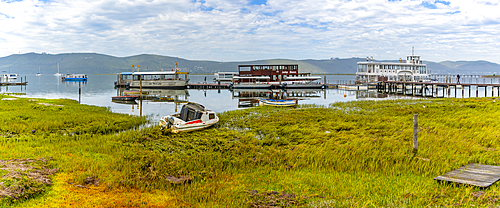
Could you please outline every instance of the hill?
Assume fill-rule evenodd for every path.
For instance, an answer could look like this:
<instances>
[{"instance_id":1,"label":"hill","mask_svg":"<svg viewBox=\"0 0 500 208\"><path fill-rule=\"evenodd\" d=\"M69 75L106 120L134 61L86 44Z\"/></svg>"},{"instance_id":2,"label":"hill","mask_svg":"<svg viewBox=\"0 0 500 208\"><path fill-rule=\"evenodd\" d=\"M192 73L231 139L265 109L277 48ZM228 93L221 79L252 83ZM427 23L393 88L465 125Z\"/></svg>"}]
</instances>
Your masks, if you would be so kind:
<instances>
[{"instance_id":1,"label":"hill","mask_svg":"<svg viewBox=\"0 0 500 208\"><path fill-rule=\"evenodd\" d=\"M141 71L156 71L162 69L170 70L174 68L176 61L181 71L187 71L191 73L211 73L219 71L237 71L237 66L241 64L299 64L300 72L327 73L355 73L356 62L363 60L358 58L342 59L316 60L298 60L280 59L262 60L239 62L221 62L201 60L190 60L174 57L145 54L127 57L116 57L102 54L90 53L68 53L64 54L30 53L25 54L16 54L0 58L0 71L13 72L20 74L35 74L40 70L42 74L53 74L57 72L57 64L59 63L61 73L109 74L132 70L132 65L139 65Z\"/></svg>"},{"instance_id":2,"label":"hill","mask_svg":"<svg viewBox=\"0 0 500 208\"><path fill-rule=\"evenodd\" d=\"M61 73L110 74L132 70L132 65L139 65L141 71L147 71L170 70L174 68L176 61L181 71L187 71L191 73L211 73L219 71L237 71L237 66L241 64L298 64L300 72L344 74L352 74L356 72L356 63L360 61L365 61L365 58L350 58L342 59L336 58L320 60L307 59L303 60L277 59L260 60L239 62L222 62L202 60L190 60L174 57L147 54L125 57L117 57L108 55L93 53L75 53L53 54L44 53L40 54L36 53L28 53L26 54L16 54L0 58L0 72L11 72L21 74L35 74L40 70L42 74L53 74L57 72L57 64L59 63ZM432 73L443 74L452 74L456 73L465 74L500 74L500 65L498 64L486 61L444 61L442 62L425 62ZM390 62L399 62L393 60Z\"/></svg>"}]
</instances>

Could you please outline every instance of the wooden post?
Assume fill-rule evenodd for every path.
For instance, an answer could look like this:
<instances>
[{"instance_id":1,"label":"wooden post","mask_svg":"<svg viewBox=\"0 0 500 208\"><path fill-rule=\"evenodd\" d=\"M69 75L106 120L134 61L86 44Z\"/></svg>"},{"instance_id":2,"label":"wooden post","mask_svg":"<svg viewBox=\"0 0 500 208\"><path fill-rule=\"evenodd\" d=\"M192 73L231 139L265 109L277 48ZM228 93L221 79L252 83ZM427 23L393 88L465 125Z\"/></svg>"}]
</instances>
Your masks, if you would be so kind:
<instances>
[{"instance_id":1,"label":"wooden post","mask_svg":"<svg viewBox=\"0 0 500 208\"><path fill-rule=\"evenodd\" d=\"M142 77L143 76L139 75L140 85L140 97L142 100Z\"/></svg>"},{"instance_id":2,"label":"wooden post","mask_svg":"<svg viewBox=\"0 0 500 208\"><path fill-rule=\"evenodd\" d=\"M79 78L79 105L81 102L81 82Z\"/></svg>"},{"instance_id":3,"label":"wooden post","mask_svg":"<svg viewBox=\"0 0 500 208\"><path fill-rule=\"evenodd\" d=\"M143 102L141 101L143 101L142 86L142 77L143 76L139 75L140 83L140 116L142 116L142 106Z\"/></svg>"},{"instance_id":4,"label":"wooden post","mask_svg":"<svg viewBox=\"0 0 500 208\"><path fill-rule=\"evenodd\" d=\"M464 87L466 86L462 85L462 98L464 98Z\"/></svg>"},{"instance_id":5,"label":"wooden post","mask_svg":"<svg viewBox=\"0 0 500 208\"><path fill-rule=\"evenodd\" d=\"M417 154L418 148L418 114L413 114L413 154Z\"/></svg>"}]
</instances>

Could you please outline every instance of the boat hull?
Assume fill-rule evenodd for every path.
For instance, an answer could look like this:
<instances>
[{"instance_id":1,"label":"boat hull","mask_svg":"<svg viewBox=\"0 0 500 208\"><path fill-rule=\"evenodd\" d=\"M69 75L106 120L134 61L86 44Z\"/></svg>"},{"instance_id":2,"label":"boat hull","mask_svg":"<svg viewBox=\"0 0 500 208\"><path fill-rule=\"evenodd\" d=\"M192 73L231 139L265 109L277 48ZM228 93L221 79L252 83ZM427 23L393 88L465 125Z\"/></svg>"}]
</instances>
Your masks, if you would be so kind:
<instances>
[{"instance_id":1,"label":"boat hull","mask_svg":"<svg viewBox=\"0 0 500 208\"><path fill-rule=\"evenodd\" d=\"M272 85L270 84L251 84L242 83L238 84L233 84L232 87L234 89L270 89Z\"/></svg>"},{"instance_id":2,"label":"boat hull","mask_svg":"<svg viewBox=\"0 0 500 208\"><path fill-rule=\"evenodd\" d=\"M65 78L62 80L67 81L86 81L89 79L85 78Z\"/></svg>"},{"instance_id":3,"label":"boat hull","mask_svg":"<svg viewBox=\"0 0 500 208\"><path fill-rule=\"evenodd\" d=\"M112 101L134 101L139 97L135 96L114 96L113 98L112 96Z\"/></svg>"},{"instance_id":4,"label":"boat hull","mask_svg":"<svg viewBox=\"0 0 500 208\"><path fill-rule=\"evenodd\" d=\"M142 89L143 88L157 88L176 89L183 89L187 88L188 82L190 80L160 80L156 81L150 80L146 80L148 81L142 81ZM141 85L140 81L131 81L129 85L130 88L140 88L141 86Z\"/></svg>"},{"instance_id":5,"label":"boat hull","mask_svg":"<svg viewBox=\"0 0 500 208\"><path fill-rule=\"evenodd\" d=\"M201 119L193 121L187 122L185 122L181 120L175 115L171 115L162 118L159 125L163 129L167 128L171 128L172 129L172 133L187 132L199 130L207 128L215 124L219 121L219 120L218 116L213 119L206 121L202 121Z\"/></svg>"},{"instance_id":6,"label":"boat hull","mask_svg":"<svg viewBox=\"0 0 500 208\"><path fill-rule=\"evenodd\" d=\"M295 100L281 100L269 99L265 99L259 98L259 104L260 106L264 105L275 106L292 106L297 105L297 101Z\"/></svg>"}]
</instances>

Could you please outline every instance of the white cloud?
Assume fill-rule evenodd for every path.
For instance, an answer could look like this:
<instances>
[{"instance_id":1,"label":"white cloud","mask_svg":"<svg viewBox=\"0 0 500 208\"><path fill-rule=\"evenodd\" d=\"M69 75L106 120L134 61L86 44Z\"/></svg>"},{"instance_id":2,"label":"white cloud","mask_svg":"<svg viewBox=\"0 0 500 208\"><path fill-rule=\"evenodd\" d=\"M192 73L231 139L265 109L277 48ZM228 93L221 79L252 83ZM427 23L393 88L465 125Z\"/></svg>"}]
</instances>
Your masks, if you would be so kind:
<instances>
[{"instance_id":1,"label":"white cloud","mask_svg":"<svg viewBox=\"0 0 500 208\"><path fill-rule=\"evenodd\" d=\"M470 1L466 0L440 1L429 0L423 1L402 0L398 1L372 0L368 1L318 0L267 0L266 5L250 5L248 0L226 0L123 0L119 1L107 0L96 1L54 0L46 2L33 0L15 1L0 0L0 57L16 53L37 52L62 53L71 52L93 52L119 56L127 56L145 53L165 55L191 59L222 60L227 61L278 58L305 59L309 58L318 59L334 57L358 57L373 56L377 59L397 59L411 52L411 47L415 45L417 53L427 60L435 61L452 60L486 60L500 63L500 52L498 48L500 41L500 5L494 1Z\"/></svg>"}]
</instances>

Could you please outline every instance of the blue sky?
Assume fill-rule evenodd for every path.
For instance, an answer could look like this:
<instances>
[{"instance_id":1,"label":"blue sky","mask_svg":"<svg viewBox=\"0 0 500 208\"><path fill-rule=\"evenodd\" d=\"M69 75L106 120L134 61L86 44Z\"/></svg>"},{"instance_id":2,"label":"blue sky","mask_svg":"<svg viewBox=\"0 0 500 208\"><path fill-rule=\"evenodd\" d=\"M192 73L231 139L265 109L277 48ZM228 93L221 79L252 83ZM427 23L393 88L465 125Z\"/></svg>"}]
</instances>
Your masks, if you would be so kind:
<instances>
[{"instance_id":1,"label":"blue sky","mask_svg":"<svg viewBox=\"0 0 500 208\"><path fill-rule=\"evenodd\" d=\"M412 46L423 59L431 61L486 60L500 64L500 4L496 1L472 1L468 0L446 1L372 0L361 1L351 0L138 0L119 1L113 0L42 0L0 0L0 57L21 53L37 52L58 53L86 52L101 53L120 57L141 54L154 54L178 57L194 60L241 61L281 58L292 59L328 59L334 57L343 58L372 56L378 60L389 59L396 60L410 54Z\"/></svg>"}]
</instances>

